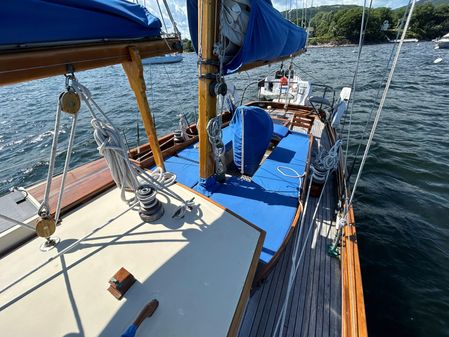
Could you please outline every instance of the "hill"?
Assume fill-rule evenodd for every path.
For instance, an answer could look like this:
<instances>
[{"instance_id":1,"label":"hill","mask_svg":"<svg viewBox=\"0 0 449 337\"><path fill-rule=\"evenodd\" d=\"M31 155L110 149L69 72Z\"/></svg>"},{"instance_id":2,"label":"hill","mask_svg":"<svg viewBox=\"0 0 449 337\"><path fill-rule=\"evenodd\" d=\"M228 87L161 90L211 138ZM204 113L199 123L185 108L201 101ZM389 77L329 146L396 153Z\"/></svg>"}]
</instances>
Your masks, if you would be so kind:
<instances>
[{"instance_id":1,"label":"hill","mask_svg":"<svg viewBox=\"0 0 449 337\"><path fill-rule=\"evenodd\" d=\"M283 14L296 24L306 27L310 25L310 44L318 44L329 43L337 45L358 42L362 13L362 7L354 5L333 5L308 8L306 10L300 9L294 9L288 13L284 12ZM431 40L441 36L449 32L449 0L421 0L415 9L407 37L414 38L421 40ZM365 34L365 43L381 43L396 37L397 31L404 13L405 7L398 8L393 10L389 8L382 7L380 8L373 8L369 13L368 25ZM387 22L387 27L383 24Z\"/></svg>"}]
</instances>

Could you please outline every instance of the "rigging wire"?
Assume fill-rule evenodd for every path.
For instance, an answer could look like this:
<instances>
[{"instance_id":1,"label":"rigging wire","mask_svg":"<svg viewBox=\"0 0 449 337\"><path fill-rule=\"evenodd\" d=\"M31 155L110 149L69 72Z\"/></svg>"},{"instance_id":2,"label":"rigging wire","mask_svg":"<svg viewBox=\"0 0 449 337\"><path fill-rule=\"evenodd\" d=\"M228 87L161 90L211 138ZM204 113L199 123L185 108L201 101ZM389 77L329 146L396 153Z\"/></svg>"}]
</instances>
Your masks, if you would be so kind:
<instances>
[{"instance_id":1,"label":"rigging wire","mask_svg":"<svg viewBox=\"0 0 449 337\"><path fill-rule=\"evenodd\" d=\"M349 180L352 174L356 164L361 147L367 133L368 127L372 117L372 115L377 105L377 102L380 96L381 90L386 79L388 74L388 69L392 61L397 45L397 43L394 43L390 53L389 58L385 66L384 75L380 81L378 87L376 95L371 106L371 108L358 144L352 163L348 172L347 180ZM411 4L411 0L410 0L405 11L401 20L400 26L397 31L395 40L398 41L402 30L405 24L407 14Z\"/></svg>"},{"instance_id":2,"label":"rigging wire","mask_svg":"<svg viewBox=\"0 0 449 337\"><path fill-rule=\"evenodd\" d=\"M180 38L181 38L181 34L178 28L177 27L176 21L174 19L169 6L166 0L162 0L166 9L168 15L170 20L173 27L174 33Z\"/></svg>"},{"instance_id":3,"label":"rigging wire","mask_svg":"<svg viewBox=\"0 0 449 337\"><path fill-rule=\"evenodd\" d=\"M349 201L348 206L352 204L356 189L368 155L373 139L375 133L380 119L383 108L393 77L400 55L400 51L401 51L410 22L412 15L413 11L415 7L416 0L411 0L412 2L402 34L400 41L397 48L396 52L387 80L380 103L379 104L372 127L362 159L352 191Z\"/></svg>"},{"instance_id":4,"label":"rigging wire","mask_svg":"<svg viewBox=\"0 0 449 337\"><path fill-rule=\"evenodd\" d=\"M370 1L370 5L366 19L366 24L365 22L366 0L363 1L362 17L360 29L359 40L358 52L356 65L353 78L352 85L352 91L351 89L352 96L350 101L351 105L349 111L349 123L346 142L346 146L344 154L344 164L343 168L346 172L346 162L348 154L350 136L351 134L352 119L354 107L354 101L356 96L357 84L357 80L360 63L363 46L365 35L366 30L372 5L372 0Z\"/></svg>"},{"instance_id":5,"label":"rigging wire","mask_svg":"<svg viewBox=\"0 0 449 337\"><path fill-rule=\"evenodd\" d=\"M165 29L166 34L168 34L168 30L166 25L164 17L162 13L161 6L160 8L159 0L156 0L156 2L161 18L163 25Z\"/></svg>"}]
</instances>

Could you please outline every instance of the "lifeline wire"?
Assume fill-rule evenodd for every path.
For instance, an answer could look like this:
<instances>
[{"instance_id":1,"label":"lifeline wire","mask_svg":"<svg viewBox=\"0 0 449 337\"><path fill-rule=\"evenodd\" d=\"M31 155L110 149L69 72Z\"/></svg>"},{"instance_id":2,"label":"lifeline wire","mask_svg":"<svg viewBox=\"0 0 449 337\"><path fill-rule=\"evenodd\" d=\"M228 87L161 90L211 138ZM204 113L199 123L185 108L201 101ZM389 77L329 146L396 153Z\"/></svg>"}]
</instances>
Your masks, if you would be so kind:
<instances>
[{"instance_id":1,"label":"lifeline wire","mask_svg":"<svg viewBox=\"0 0 449 337\"><path fill-rule=\"evenodd\" d=\"M376 131L381 115L386 98L391 84L398 60L400 56L400 52L405 38L416 2L416 0L412 0L412 4L402 34L390 71L385 87L379 106L377 110L373 124L362 159L349 201L348 205L348 209L352 202L362 172L370 149L374 135Z\"/></svg>"},{"instance_id":2,"label":"lifeline wire","mask_svg":"<svg viewBox=\"0 0 449 337\"><path fill-rule=\"evenodd\" d=\"M380 80L375 99L374 100L371 106L371 108L361 136L358 144L357 149L352 162L351 167L348 171L348 180L352 174L357 161L357 158L361 148L362 143L365 138L366 133L368 129L369 122L371 121L371 118L376 106L376 103L380 95L382 87L384 82L387 77L388 73L387 71L390 65L393 58L394 52L396 49L396 43L394 43L384 70L385 74L383 78ZM395 40L397 41L403 28L405 23L408 10L406 10L401 20L401 24L396 34ZM410 0L406 8L408 9L411 4Z\"/></svg>"}]
</instances>

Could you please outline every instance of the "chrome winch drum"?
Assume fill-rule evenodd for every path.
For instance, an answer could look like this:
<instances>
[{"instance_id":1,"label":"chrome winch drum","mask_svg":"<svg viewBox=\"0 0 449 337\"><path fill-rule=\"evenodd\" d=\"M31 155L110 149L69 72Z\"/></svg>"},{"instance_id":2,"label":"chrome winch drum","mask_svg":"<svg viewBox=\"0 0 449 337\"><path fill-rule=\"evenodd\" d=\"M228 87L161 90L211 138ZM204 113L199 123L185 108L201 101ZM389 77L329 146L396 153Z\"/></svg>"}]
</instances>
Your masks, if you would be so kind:
<instances>
[{"instance_id":1,"label":"chrome winch drum","mask_svg":"<svg viewBox=\"0 0 449 337\"><path fill-rule=\"evenodd\" d=\"M142 220L146 222L152 222L157 220L162 217L164 213L164 209L162 204L156 197L157 192L154 188L147 184L139 186L136 192L136 195L139 201L140 209L139 214Z\"/></svg>"}]
</instances>

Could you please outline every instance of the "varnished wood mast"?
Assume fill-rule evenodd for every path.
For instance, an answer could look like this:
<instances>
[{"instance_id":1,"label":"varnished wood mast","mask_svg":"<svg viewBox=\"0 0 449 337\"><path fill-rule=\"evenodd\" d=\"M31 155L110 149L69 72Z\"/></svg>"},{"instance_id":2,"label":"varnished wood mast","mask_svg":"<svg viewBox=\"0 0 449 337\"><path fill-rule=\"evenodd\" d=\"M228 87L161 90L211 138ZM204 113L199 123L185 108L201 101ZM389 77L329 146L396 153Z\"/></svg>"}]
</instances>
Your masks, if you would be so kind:
<instances>
[{"instance_id":1,"label":"varnished wood mast","mask_svg":"<svg viewBox=\"0 0 449 337\"><path fill-rule=\"evenodd\" d=\"M138 106L156 165L164 169L163 157L158 143L157 136L146 93L146 88L141 57L148 57L161 55L182 49L178 38L170 38L136 42L134 41L71 46L53 47L43 50L23 49L6 52L0 56L0 85L4 85L64 74L70 71L76 72L121 63L136 97Z\"/></svg>"},{"instance_id":2,"label":"varnished wood mast","mask_svg":"<svg viewBox=\"0 0 449 337\"><path fill-rule=\"evenodd\" d=\"M217 61L217 56L213 54L214 43L216 40L217 22L216 18L218 17L217 0L198 0L198 16L199 20L198 25L199 48L202 52L201 59L198 68L199 72L198 89L198 124L199 146L199 159L200 177L205 179L211 176L214 172L214 164L211 147L207 132L207 125L210 119L216 117L216 96L211 95L210 91L210 87L214 80L205 76L218 72L218 66L210 64L214 61Z\"/></svg>"}]
</instances>

